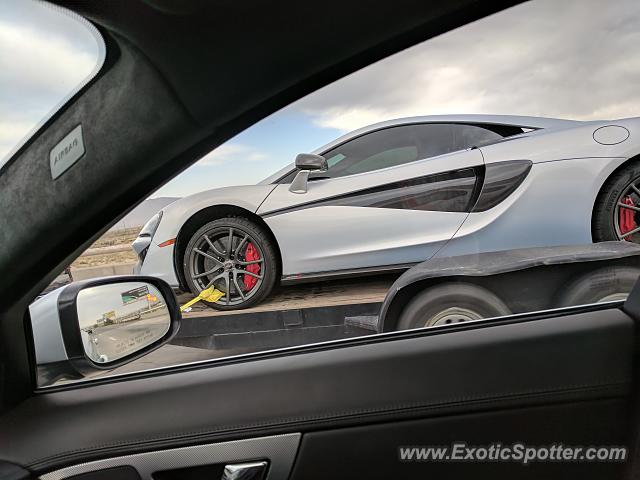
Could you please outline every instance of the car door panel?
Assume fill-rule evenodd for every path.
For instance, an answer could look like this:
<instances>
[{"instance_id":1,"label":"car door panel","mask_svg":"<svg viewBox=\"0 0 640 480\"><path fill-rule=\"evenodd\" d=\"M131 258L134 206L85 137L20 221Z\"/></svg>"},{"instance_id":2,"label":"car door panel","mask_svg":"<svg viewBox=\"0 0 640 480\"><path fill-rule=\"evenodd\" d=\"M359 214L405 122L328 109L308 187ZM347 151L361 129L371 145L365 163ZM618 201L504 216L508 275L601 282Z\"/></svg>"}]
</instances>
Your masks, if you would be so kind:
<instances>
[{"instance_id":1,"label":"car door panel","mask_svg":"<svg viewBox=\"0 0 640 480\"><path fill-rule=\"evenodd\" d=\"M206 478L218 479L223 478L225 466L229 465L240 466L250 462L265 462L267 473L265 480L272 479L287 478L291 470L300 440L301 434L287 434L238 440L170 449L166 449L116 457L71 466L42 475L40 480L62 480L68 478L75 480L152 480L184 480ZM226 477L225 480L259 480L249 476ZM108 472L108 476L92 477L98 472Z\"/></svg>"},{"instance_id":2,"label":"car door panel","mask_svg":"<svg viewBox=\"0 0 640 480\"><path fill-rule=\"evenodd\" d=\"M288 184L279 184L258 210L276 237L283 255L283 276L411 263L427 260L447 241L452 237L469 214L464 199L470 203L476 180L473 168L483 165L481 154L477 148L362 174L309 182L307 194L290 193Z\"/></svg>"},{"instance_id":3,"label":"car door panel","mask_svg":"<svg viewBox=\"0 0 640 480\"><path fill-rule=\"evenodd\" d=\"M431 418L445 418L455 423L458 416L483 413L499 424L506 410L533 408L537 406L567 404L595 405L589 414L592 421L608 422L620 404L603 400L627 400L631 389L634 327L632 319L620 310L611 308L554 318L484 322L333 342L313 347L303 347L178 368L170 371L93 381L76 387L42 392L17 407L11 415L0 420L0 450L3 459L24 466L40 474L87 461L171 448L293 433L306 436L309 432ZM523 428L537 424L535 417L522 416ZM502 441L487 430L487 441ZM47 440L33 443L34 438Z\"/></svg>"},{"instance_id":4,"label":"car door panel","mask_svg":"<svg viewBox=\"0 0 640 480\"><path fill-rule=\"evenodd\" d=\"M385 209L338 206L326 206L288 213L266 221L279 238L280 249L288 254L282 258L284 279L318 275L327 273L379 267L408 265L429 259L446 243L469 214L456 212L390 211Z\"/></svg>"},{"instance_id":5,"label":"car door panel","mask_svg":"<svg viewBox=\"0 0 640 480\"><path fill-rule=\"evenodd\" d=\"M289 191L290 184L279 184L261 205L257 212L259 215L272 214L278 210L287 209L313 202L374 187L434 174L483 165L483 157L478 149L471 149L420 160L393 167L357 174L329 179L322 179L311 180L308 185L308 191L303 194L294 193Z\"/></svg>"},{"instance_id":6,"label":"car door panel","mask_svg":"<svg viewBox=\"0 0 640 480\"><path fill-rule=\"evenodd\" d=\"M352 479L463 479L467 478L488 479L505 478L517 480L562 478L591 479L619 479L624 469L624 463L576 463L569 465L561 463L532 462L526 465L516 462L474 462L400 461L399 448L415 446L447 446L462 441L471 448L496 443L506 446L517 444L532 446L549 445L556 441L565 445L624 445L627 441L627 432L624 426L628 412L628 402L617 399L567 403L547 406L526 407L496 412L482 412L456 416L447 416L411 421L395 422L305 433L290 480L310 480L326 478L326 470L317 466L324 465L331 469L331 480ZM348 466L341 469L337 465Z\"/></svg>"}]
</instances>

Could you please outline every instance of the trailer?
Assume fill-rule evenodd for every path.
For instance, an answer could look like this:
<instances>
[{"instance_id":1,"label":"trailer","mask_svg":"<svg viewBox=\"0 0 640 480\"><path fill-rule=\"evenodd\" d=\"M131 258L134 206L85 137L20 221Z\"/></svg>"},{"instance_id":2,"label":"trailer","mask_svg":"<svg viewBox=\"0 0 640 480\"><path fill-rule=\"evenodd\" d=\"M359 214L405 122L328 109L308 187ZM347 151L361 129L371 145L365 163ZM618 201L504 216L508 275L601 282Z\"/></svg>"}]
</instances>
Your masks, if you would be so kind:
<instances>
[{"instance_id":1,"label":"trailer","mask_svg":"<svg viewBox=\"0 0 640 480\"><path fill-rule=\"evenodd\" d=\"M246 352L306 344L375 333L448 324L578 305L624 300L640 274L640 245L628 242L604 242L590 245L526 248L433 259L414 266L403 273L301 285L283 288L267 302L249 309L232 311L215 311L201 303L184 316L183 325L175 344L221 351ZM178 299L185 303L191 296L183 293Z\"/></svg>"},{"instance_id":2,"label":"trailer","mask_svg":"<svg viewBox=\"0 0 640 480\"><path fill-rule=\"evenodd\" d=\"M216 311L203 304L196 304L190 312L184 313L180 330L171 343L144 357L118 369L116 373L202 361L412 328L433 327L451 323L602 302L622 302L640 275L640 246L626 242L608 242L581 246L530 248L435 259L416 265L404 273L284 287L266 302L250 309L230 311ZM194 297L183 293L178 296L179 303L185 303Z\"/></svg>"},{"instance_id":3,"label":"trailer","mask_svg":"<svg viewBox=\"0 0 640 480\"><path fill-rule=\"evenodd\" d=\"M573 246L543 247L500 251L435 259L416 265L399 277L389 289L376 320L378 332L437 326L448 324L550 309L605 302L620 302L624 300L640 275L640 245L622 241Z\"/></svg>"},{"instance_id":4,"label":"trailer","mask_svg":"<svg viewBox=\"0 0 640 480\"><path fill-rule=\"evenodd\" d=\"M183 313L183 318L179 332L172 341L172 345L207 350L210 358L214 358L299 345L322 342L376 333L376 324L361 319L376 319L383 301L391 285L398 277L398 273L372 277L320 282L279 288L266 302L248 309L225 311L214 310L202 303L196 303L189 312ZM177 297L180 304L186 303L194 296L181 292Z\"/></svg>"}]
</instances>

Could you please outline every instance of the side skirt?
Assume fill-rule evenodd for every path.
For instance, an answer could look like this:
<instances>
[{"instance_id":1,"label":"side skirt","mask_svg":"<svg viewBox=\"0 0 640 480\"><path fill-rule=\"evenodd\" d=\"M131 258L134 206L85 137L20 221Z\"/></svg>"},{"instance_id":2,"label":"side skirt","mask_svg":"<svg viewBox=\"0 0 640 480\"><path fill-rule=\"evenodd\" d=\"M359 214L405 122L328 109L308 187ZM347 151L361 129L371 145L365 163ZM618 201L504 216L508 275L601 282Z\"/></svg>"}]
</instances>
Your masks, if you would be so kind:
<instances>
[{"instance_id":1,"label":"side skirt","mask_svg":"<svg viewBox=\"0 0 640 480\"><path fill-rule=\"evenodd\" d=\"M417 264L415 263L407 263L405 264L398 264L381 266L339 270L299 274L283 275L281 278L281 285L289 285L319 281L358 277L379 274L401 273Z\"/></svg>"}]
</instances>

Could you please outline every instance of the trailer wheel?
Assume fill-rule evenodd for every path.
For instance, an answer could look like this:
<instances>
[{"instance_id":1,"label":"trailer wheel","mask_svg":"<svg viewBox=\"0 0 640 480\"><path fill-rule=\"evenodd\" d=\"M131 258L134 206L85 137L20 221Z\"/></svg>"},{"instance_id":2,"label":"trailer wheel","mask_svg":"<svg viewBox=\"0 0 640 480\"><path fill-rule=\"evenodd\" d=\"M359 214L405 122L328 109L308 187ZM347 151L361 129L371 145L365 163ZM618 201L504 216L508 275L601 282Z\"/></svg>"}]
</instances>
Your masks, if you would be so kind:
<instances>
[{"instance_id":1,"label":"trailer wheel","mask_svg":"<svg viewBox=\"0 0 640 480\"><path fill-rule=\"evenodd\" d=\"M563 307L589 304L610 301L625 300L640 275L640 269L629 267L604 267L597 270L584 274L571 282L567 288L562 294L558 303Z\"/></svg>"},{"instance_id":2,"label":"trailer wheel","mask_svg":"<svg viewBox=\"0 0 640 480\"><path fill-rule=\"evenodd\" d=\"M508 307L495 294L484 288L472 284L460 283L450 283L431 287L419 293L410 301L401 314L398 324L398 329L403 330L449 324L507 315L511 313Z\"/></svg>"}]
</instances>

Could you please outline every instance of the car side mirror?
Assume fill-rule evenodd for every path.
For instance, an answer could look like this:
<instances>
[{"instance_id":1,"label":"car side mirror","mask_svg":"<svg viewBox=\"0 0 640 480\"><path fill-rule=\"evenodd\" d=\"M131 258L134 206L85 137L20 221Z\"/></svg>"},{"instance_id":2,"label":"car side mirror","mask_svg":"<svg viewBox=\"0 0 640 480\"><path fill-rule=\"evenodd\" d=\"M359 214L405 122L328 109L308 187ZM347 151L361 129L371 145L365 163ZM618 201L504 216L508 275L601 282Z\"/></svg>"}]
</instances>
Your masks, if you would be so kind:
<instances>
[{"instance_id":1,"label":"car side mirror","mask_svg":"<svg viewBox=\"0 0 640 480\"><path fill-rule=\"evenodd\" d=\"M324 171L322 170L327 170L327 161L322 155L302 153L296 156L295 165L297 169L302 170L308 170L312 171L317 170Z\"/></svg>"},{"instance_id":2,"label":"car side mirror","mask_svg":"<svg viewBox=\"0 0 640 480\"><path fill-rule=\"evenodd\" d=\"M54 291L35 301L29 308L33 335L39 386L50 385L61 379L74 380L99 374L126 364L156 349L167 342L177 333L181 316L174 292L166 282L157 278L136 276L121 276L100 278L71 283Z\"/></svg>"},{"instance_id":3,"label":"car side mirror","mask_svg":"<svg viewBox=\"0 0 640 480\"><path fill-rule=\"evenodd\" d=\"M293 193L301 194L307 192L309 174L313 171L326 171L328 167L326 159L321 155L301 153L296 156L295 165L299 171L289 187L289 191Z\"/></svg>"}]
</instances>

